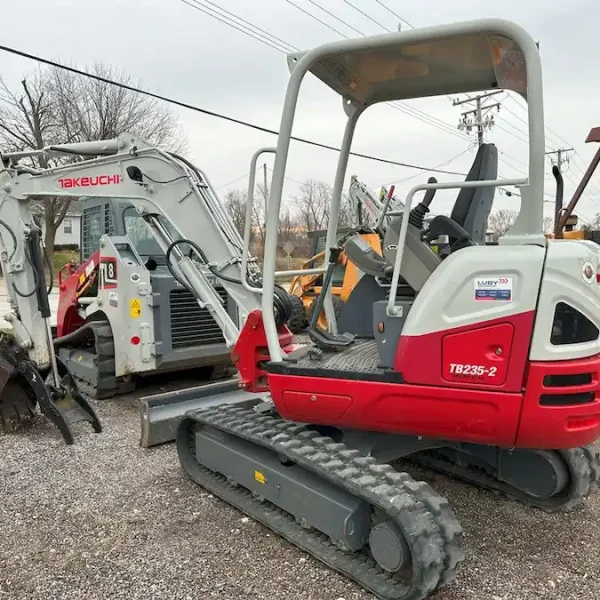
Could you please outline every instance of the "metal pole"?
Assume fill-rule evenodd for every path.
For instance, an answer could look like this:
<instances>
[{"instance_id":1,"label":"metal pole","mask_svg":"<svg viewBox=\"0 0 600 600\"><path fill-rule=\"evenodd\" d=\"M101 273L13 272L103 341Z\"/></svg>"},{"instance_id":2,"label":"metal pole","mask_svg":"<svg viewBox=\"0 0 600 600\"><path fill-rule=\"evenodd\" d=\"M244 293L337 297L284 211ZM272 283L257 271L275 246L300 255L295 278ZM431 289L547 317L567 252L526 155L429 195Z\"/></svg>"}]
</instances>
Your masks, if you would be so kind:
<instances>
[{"instance_id":1,"label":"metal pole","mask_svg":"<svg viewBox=\"0 0 600 600\"><path fill-rule=\"evenodd\" d=\"M599 148L585 173L574 194L567 207L563 212L556 228L557 237L562 238L562 231L569 217L572 213L575 206L585 190L600 161L600 148Z\"/></svg>"},{"instance_id":2,"label":"metal pole","mask_svg":"<svg viewBox=\"0 0 600 600\"><path fill-rule=\"evenodd\" d=\"M481 103L481 96L477 96L476 101L477 129L478 127L478 146L481 146L484 142L484 136L482 116Z\"/></svg>"},{"instance_id":3,"label":"metal pole","mask_svg":"<svg viewBox=\"0 0 600 600\"><path fill-rule=\"evenodd\" d=\"M265 214L266 212L266 207L268 195L267 173L267 167L266 162L263 166L264 189L265 209Z\"/></svg>"},{"instance_id":4,"label":"metal pole","mask_svg":"<svg viewBox=\"0 0 600 600\"><path fill-rule=\"evenodd\" d=\"M342 192L348 164L349 155L356 124L362 110L357 109L348 118L340 151L332 195L326 241L326 247L325 264L328 265L330 258L330 249L336 245L337 241L337 231L341 201ZM332 333L337 333L337 323L334 311L333 301L327 285L327 289L323 288L321 292L325 299L324 303L325 313L329 328Z\"/></svg>"}]
</instances>

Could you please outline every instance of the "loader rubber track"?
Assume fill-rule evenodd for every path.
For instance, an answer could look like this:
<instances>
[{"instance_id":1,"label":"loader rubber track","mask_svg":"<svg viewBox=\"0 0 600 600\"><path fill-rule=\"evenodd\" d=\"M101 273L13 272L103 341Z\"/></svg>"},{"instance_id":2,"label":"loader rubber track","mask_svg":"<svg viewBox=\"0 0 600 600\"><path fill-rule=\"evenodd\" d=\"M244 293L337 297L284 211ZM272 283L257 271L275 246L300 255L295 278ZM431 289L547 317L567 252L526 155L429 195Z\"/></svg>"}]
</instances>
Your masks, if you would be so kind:
<instances>
[{"instance_id":1,"label":"loader rubber track","mask_svg":"<svg viewBox=\"0 0 600 600\"><path fill-rule=\"evenodd\" d=\"M98 381L102 381L102 387L93 384L94 383L72 373L73 378L80 393L87 399L95 400L112 397L118 394L118 387L115 377L115 355L113 335L112 330L108 321L93 321L81 326L93 335L93 340L88 347L80 348L81 353L93 356L97 372ZM76 344L65 343L63 347L70 349L79 348Z\"/></svg>"},{"instance_id":2,"label":"loader rubber track","mask_svg":"<svg viewBox=\"0 0 600 600\"><path fill-rule=\"evenodd\" d=\"M555 450L565 462L570 474L570 480L567 488L554 496L547 498L537 498L527 494L508 484L500 481L481 468L473 465L465 467L457 464L451 460L442 452L434 450L421 453L406 459L410 461L504 495L525 505L541 509L548 512L568 511L580 504L586 497L597 491L600 483L600 457L597 450L592 446L586 446L577 448L564 450Z\"/></svg>"},{"instance_id":3,"label":"loader rubber track","mask_svg":"<svg viewBox=\"0 0 600 600\"><path fill-rule=\"evenodd\" d=\"M180 423L177 440L178 452L183 469L193 480L329 566L385 600L420 600L453 579L457 565L464 557L462 546L462 530L446 499L440 496L426 483L413 480L408 474L398 472L391 467L305 427L282 419L276 415L262 415L251 408L221 405L186 414ZM263 499L258 499L247 489L228 480L226 476L204 467L196 458L195 432L208 426L267 448L368 502L371 506L380 510L401 529L410 548L412 562L408 579L385 571L377 564L365 546L358 552L349 552L339 548L324 534L314 529L305 529L295 520L294 516Z\"/></svg>"}]
</instances>

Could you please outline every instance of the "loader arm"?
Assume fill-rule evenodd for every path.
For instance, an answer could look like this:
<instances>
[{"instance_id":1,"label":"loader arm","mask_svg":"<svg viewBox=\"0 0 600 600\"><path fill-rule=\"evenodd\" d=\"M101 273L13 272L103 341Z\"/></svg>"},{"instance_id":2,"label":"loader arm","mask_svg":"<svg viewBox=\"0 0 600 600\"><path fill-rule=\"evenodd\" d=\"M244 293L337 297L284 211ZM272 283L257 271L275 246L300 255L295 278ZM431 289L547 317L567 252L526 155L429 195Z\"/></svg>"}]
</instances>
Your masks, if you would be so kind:
<instances>
[{"instance_id":1,"label":"loader arm","mask_svg":"<svg viewBox=\"0 0 600 600\"><path fill-rule=\"evenodd\" d=\"M364 225L368 225L375 228L386 227L390 217L385 216L388 211L401 211L404 207L403 203L396 199L393 195L395 186L393 186L388 190L382 187L379 197L375 197L371 192L368 187L358 180L356 176L352 176L348 196L350 203L352 218L352 226L357 227Z\"/></svg>"}]
</instances>

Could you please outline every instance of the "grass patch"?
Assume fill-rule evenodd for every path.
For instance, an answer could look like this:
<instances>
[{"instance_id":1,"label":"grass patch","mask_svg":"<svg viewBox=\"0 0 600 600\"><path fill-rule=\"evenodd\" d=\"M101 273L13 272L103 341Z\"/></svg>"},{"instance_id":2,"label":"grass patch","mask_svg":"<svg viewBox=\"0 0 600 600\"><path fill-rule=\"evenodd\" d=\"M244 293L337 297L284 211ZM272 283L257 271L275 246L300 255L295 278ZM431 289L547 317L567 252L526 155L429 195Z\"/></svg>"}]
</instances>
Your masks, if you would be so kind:
<instances>
[{"instance_id":1,"label":"grass patch","mask_svg":"<svg viewBox=\"0 0 600 600\"><path fill-rule=\"evenodd\" d=\"M73 251L62 250L54 253L52 261L53 267L54 278L57 279L59 270L65 266L70 260L76 263L80 262L79 261L79 252Z\"/></svg>"}]
</instances>

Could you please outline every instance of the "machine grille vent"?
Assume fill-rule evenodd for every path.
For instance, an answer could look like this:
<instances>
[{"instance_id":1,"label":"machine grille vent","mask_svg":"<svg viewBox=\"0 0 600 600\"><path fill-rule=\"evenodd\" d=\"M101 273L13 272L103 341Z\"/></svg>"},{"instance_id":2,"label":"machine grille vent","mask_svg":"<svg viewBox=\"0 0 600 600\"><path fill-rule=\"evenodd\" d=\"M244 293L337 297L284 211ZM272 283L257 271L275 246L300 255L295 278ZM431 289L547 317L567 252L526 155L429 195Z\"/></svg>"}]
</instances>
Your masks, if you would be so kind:
<instances>
[{"instance_id":1,"label":"machine grille vent","mask_svg":"<svg viewBox=\"0 0 600 600\"><path fill-rule=\"evenodd\" d=\"M206 308L201 309L191 292L184 288L170 290L169 300L170 305L171 343L173 349L179 349L225 342L220 328ZM217 292L223 300L227 303L227 294L224 288L219 288Z\"/></svg>"},{"instance_id":2,"label":"machine grille vent","mask_svg":"<svg viewBox=\"0 0 600 600\"><path fill-rule=\"evenodd\" d=\"M107 203L103 205L97 205L85 208L82 215L81 242L81 256L82 262L86 260L100 247L100 239L102 235L113 235L113 223L111 206Z\"/></svg>"}]
</instances>

